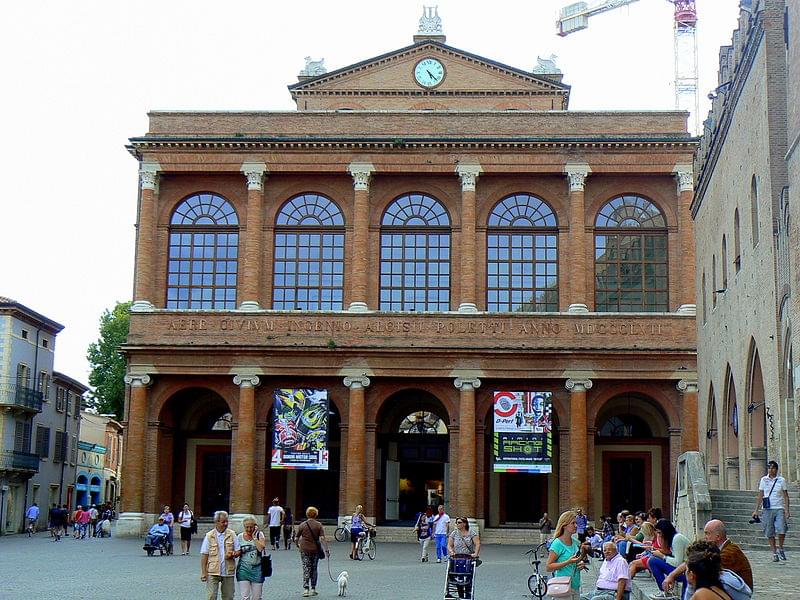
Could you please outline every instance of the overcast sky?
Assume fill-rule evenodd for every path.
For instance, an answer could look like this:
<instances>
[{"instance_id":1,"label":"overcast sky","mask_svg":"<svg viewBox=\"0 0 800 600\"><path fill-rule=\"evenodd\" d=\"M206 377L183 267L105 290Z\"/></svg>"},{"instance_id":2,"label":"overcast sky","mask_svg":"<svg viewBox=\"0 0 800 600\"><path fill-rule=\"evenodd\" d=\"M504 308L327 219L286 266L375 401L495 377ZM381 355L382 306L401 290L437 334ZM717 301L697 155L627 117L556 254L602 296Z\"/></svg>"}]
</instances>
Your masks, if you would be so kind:
<instances>
[{"instance_id":1,"label":"overcast sky","mask_svg":"<svg viewBox=\"0 0 800 600\"><path fill-rule=\"evenodd\" d=\"M9 296L66 326L57 339L56 369L87 382L86 347L97 338L101 311L131 297L138 163L123 149L128 138L146 133L148 109L278 110L293 109L286 85L294 83L306 57L323 58L329 71L411 44L423 7L417 0L306 0L301 2L227 0L31 1L2 3L0 10L0 76L4 88L0 153L3 176L3 209L0 219L0 295ZM672 6L665 0L644 0L592 18L589 29L564 38L555 35L555 19L563 0L438 0L448 44L521 69L532 70L538 56L556 55L566 83L572 86L570 109L670 109L674 108ZM706 95L716 86L719 45L729 44L738 14L738 0L697 0L701 114L707 113Z\"/></svg>"}]
</instances>

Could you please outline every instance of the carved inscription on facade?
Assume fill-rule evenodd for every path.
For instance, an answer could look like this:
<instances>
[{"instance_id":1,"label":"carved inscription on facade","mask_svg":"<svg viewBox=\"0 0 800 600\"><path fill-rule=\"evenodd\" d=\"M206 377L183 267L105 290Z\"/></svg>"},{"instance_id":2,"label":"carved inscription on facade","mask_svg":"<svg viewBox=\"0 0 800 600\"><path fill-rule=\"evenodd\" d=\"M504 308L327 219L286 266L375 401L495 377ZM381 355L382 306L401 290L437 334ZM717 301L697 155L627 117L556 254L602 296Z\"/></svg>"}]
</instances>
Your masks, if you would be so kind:
<instances>
[{"instance_id":1,"label":"carved inscription on facade","mask_svg":"<svg viewBox=\"0 0 800 600\"><path fill-rule=\"evenodd\" d=\"M335 317L256 316L240 317L209 315L201 317L182 317L163 315L166 325L162 333L179 334L222 332L240 335L266 336L300 334L316 337L340 334L360 334L365 337L452 337L512 339L538 338L613 337L617 336L655 338L670 336L673 332L672 323L663 320L620 318L586 319L476 318L438 318L434 317L398 318L381 316Z\"/></svg>"}]
</instances>

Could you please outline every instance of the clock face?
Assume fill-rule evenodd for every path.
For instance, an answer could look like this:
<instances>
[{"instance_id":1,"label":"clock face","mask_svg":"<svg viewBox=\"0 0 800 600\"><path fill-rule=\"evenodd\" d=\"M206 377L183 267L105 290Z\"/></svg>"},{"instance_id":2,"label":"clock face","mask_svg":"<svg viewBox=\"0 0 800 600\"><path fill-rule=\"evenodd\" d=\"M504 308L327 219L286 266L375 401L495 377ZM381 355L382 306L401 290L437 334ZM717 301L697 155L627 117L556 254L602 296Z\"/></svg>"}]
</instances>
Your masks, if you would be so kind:
<instances>
[{"instance_id":1,"label":"clock face","mask_svg":"<svg viewBox=\"0 0 800 600\"><path fill-rule=\"evenodd\" d=\"M444 66L439 60L432 58L427 58L422 60L415 66L414 73L415 80L421 85L425 87L430 88L437 86L443 81L445 74Z\"/></svg>"}]
</instances>

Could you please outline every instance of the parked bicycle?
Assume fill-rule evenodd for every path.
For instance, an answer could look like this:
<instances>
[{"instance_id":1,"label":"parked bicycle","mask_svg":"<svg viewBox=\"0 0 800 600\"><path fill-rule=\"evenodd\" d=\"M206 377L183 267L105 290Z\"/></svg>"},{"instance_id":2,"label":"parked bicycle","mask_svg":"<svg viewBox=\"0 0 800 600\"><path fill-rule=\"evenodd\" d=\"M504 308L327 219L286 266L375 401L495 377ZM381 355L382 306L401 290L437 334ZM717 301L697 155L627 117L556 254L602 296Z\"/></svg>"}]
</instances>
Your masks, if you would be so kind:
<instances>
[{"instance_id":1,"label":"parked bicycle","mask_svg":"<svg viewBox=\"0 0 800 600\"><path fill-rule=\"evenodd\" d=\"M335 530L334 535L335 540L339 542L343 542L350 539L352 521L351 517L347 519L343 519L342 525Z\"/></svg>"},{"instance_id":2,"label":"parked bicycle","mask_svg":"<svg viewBox=\"0 0 800 600\"><path fill-rule=\"evenodd\" d=\"M359 560L363 560L365 553L370 560L374 560L376 556L376 543L375 539L377 532L376 528L372 527L366 531L362 531L359 535L359 539L356 546L356 555Z\"/></svg>"},{"instance_id":3,"label":"parked bicycle","mask_svg":"<svg viewBox=\"0 0 800 600\"><path fill-rule=\"evenodd\" d=\"M550 540L544 542L527 551L525 554L530 556L530 565L533 572L529 577L527 583L530 591L534 598L541 600L544 598L547 592L547 575L541 574L539 570L542 559L540 559L540 554L544 557L548 551Z\"/></svg>"}]
</instances>

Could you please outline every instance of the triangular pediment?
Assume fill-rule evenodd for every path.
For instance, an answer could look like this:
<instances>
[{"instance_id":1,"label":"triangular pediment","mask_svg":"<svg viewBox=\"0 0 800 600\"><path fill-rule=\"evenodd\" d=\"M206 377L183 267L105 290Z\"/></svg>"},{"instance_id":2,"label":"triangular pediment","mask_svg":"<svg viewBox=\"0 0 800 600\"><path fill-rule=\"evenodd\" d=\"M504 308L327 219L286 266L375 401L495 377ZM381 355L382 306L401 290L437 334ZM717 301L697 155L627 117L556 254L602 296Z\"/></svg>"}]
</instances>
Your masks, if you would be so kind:
<instances>
[{"instance_id":1,"label":"triangular pediment","mask_svg":"<svg viewBox=\"0 0 800 600\"><path fill-rule=\"evenodd\" d=\"M396 99L405 96L411 100L426 97L432 100L447 98L533 96L558 100L558 105L553 104L552 108L565 108L570 88L557 79L535 74L457 49L437 41L426 40L413 45L302 81L288 87L296 100L313 98L352 97L355 107L365 107L363 98L373 98L365 102L376 108L383 107L377 99L383 97ZM444 67L444 77L436 86L426 87L417 81L414 74L416 65L426 58L437 59ZM489 101L484 108L494 107L493 101Z\"/></svg>"}]
</instances>

